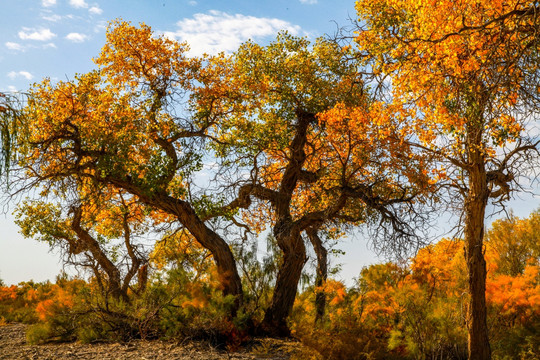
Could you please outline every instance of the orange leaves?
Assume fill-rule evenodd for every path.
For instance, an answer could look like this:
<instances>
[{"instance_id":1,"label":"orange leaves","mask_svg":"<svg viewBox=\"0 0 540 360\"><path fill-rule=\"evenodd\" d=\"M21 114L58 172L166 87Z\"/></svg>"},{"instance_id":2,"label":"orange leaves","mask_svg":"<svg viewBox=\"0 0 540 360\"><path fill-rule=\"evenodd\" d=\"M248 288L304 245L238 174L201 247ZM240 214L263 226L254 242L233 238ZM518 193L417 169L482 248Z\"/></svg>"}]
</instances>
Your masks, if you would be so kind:
<instances>
[{"instance_id":1,"label":"orange leaves","mask_svg":"<svg viewBox=\"0 0 540 360\"><path fill-rule=\"evenodd\" d=\"M49 299L42 301L38 303L36 307L36 311L40 320L44 321L50 316L52 312L51 309L54 305L54 304L53 300Z\"/></svg>"},{"instance_id":2,"label":"orange leaves","mask_svg":"<svg viewBox=\"0 0 540 360\"><path fill-rule=\"evenodd\" d=\"M8 287L0 287L0 318L4 317L9 321L26 322L47 321L59 314L58 313L74 307L76 301L75 299L84 282L76 279L70 280L61 279L55 285L48 282L40 283L28 282L22 283Z\"/></svg>"},{"instance_id":3,"label":"orange leaves","mask_svg":"<svg viewBox=\"0 0 540 360\"><path fill-rule=\"evenodd\" d=\"M434 245L430 245L420 250L414 258L411 265L411 269L415 278L424 283L444 284L446 282L450 282L449 286L456 286L455 280L464 277L464 266L463 243L460 241L446 239L442 239Z\"/></svg>"},{"instance_id":4,"label":"orange leaves","mask_svg":"<svg viewBox=\"0 0 540 360\"><path fill-rule=\"evenodd\" d=\"M147 86L154 91L165 91L171 86L186 86L186 71L194 62L185 56L189 48L186 43L179 43L161 36L156 38L149 26L142 24L137 28L128 23L121 20L117 20L110 23L107 32L107 42L98 58L94 59L95 63L101 66L103 73L113 85L134 89Z\"/></svg>"},{"instance_id":5,"label":"orange leaves","mask_svg":"<svg viewBox=\"0 0 540 360\"><path fill-rule=\"evenodd\" d=\"M182 308L188 308L190 307L196 309L201 309L205 308L208 304L208 298L204 293L202 288L199 284L195 283L193 284L189 284L188 288L186 289L189 295L181 304Z\"/></svg>"},{"instance_id":6,"label":"orange leaves","mask_svg":"<svg viewBox=\"0 0 540 360\"><path fill-rule=\"evenodd\" d=\"M349 166L356 172L369 151L369 146L358 146L363 139L353 139L354 143L347 145L350 128L357 135L365 136L366 123L360 125L360 117L367 123L364 105L367 100L356 67L344 58L349 51L330 41L319 38L315 44L310 44L306 38L298 38L284 33L279 35L276 41L265 47L249 42L243 44L237 52L229 58L222 55L208 59L209 69L204 67L202 78L206 86L195 91L200 111L213 111L220 124L216 128L218 138L222 144L214 144L218 154L230 162L234 161L248 169L252 167L258 183L266 189L280 191L287 169L291 169L296 157L302 158L299 170L314 180L300 179L292 191L290 213L297 220L306 214L327 209L334 205L337 197L329 190L341 185L339 177L343 173L342 169ZM244 213L247 222L259 232L274 215L270 205L261 201ZM353 129L353 122L344 121L345 113L354 111L358 126ZM309 121L306 131L298 132L299 122ZM333 114L323 114L339 104L343 104L341 108L336 108ZM357 154L354 161L348 154L353 148ZM301 149L294 148L293 143L303 144ZM302 116L310 120L299 120ZM300 151L306 154L298 157Z\"/></svg>"},{"instance_id":7,"label":"orange leaves","mask_svg":"<svg viewBox=\"0 0 540 360\"><path fill-rule=\"evenodd\" d=\"M391 76L393 101L397 104L407 104L420 110L419 116L410 119L422 144L429 147L436 146L450 156L460 157L460 146L443 148L438 136L450 137L452 142L460 142L468 129L463 125L479 122L486 126L485 142L493 140L496 146L503 147L520 136L523 129L519 120L511 116L510 112L520 103L522 94L516 91L522 87L527 67L519 68L519 54L529 47L526 32L518 30L532 20L526 17L509 16L510 11L528 9L532 3L519 1L464 1L460 2L423 0L419 1L397 0L363 1L359 0L356 6L361 21L366 24L366 29L358 32L357 43L361 51L367 51L374 70ZM485 106L486 102L494 105ZM488 156L495 156L491 151Z\"/></svg>"},{"instance_id":8,"label":"orange leaves","mask_svg":"<svg viewBox=\"0 0 540 360\"><path fill-rule=\"evenodd\" d=\"M343 283L338 281L332 280L327 280L323 285L321 289L316 291L323 291L327 296L329 300L329 304L332 306L338 305L344 301L346 296L346 289Z\"/></svg>"},{"instance_id":9,"label":"orange leaves","mask_svg":"<svg viewBox=\"0 0 540 360\"><path fill-rule=\"evenodd\" d=\"M129 107L125 97L115 95L108 90L101 88L99 76L95 71L87 74L78 76L76 82L61 82L53 86L48 79L40 84L36 84L32 90L28 106L25 111L32 121L28 123L30 135L29 142L33 145L34 152L27 160L29 165L35 163L43 165L38 171L43 174L52 174L56 172L68 163L77 161L83 166L88 162L92 160L92 156L103 150L111 147L117 138L129 138L133 142L141 142L132 131L133 127L129 119L137 118L135 110Z\"/></svg>"},{"instance_id":10,"label":"orange leaves","mask_svg":"<svg viewBox=\"0 0 540 360\"><path fill-rule=\"evenodd\" d=\"M76 296L75 290L81 285L78 280L73 280L72 283L67 282L62 286L58 284L52 285L48 293L40 295L42 300L37 303L35 310L38 316L39 320L44 321L48 320L58 314L59 311L64 311L71 308L75 305L74 300Z\"/></svg>"},{"instance_id":11,"label":"orange leaves","mask_svg":"<svg viewBox=\"0 0 540 360\"><path fill-rule=\"evenodd\" d=\"M512 213L508 219L501 219L494 222L491 228L486 235L486 258L493 274L501 274L513 276L522 275L527 264L531 265L538 264L538 258L540 258L539 238L540 224L540 213L536 210L528 218L522 219L515 217Z\"/></svg>"},{"instance_id":12,"label":"orange leaves","mask_svg":"<svg viewBox=\"0 0 540 360\"><path fill-rule=\"evenodd\" d=\"M0 302L3 302L7 300L15 300L17 297L17 290L18 290L17 286L13 285L9 287L3 287L5 286L0 287Z\"/></svg>"},{"instance_id":13,"label":"orange leaves","mask_svg":"<svg viewBox=\"0 0 540 360\"><path fill-rule=\"evenodd\" d=\"M26 165L33 167L31 171L47 176L58 172L68 164L76 164L91 176L105 176L111 173L130 174L132 178L150 182L160 177L154 171L171 172L162 147L167 146L166 155L175 158L171 153L185 151L183 144L177 141L183 130L191 131L200 124L196 121L183 123L188 129L181 128L178 117L169 112L172 102L187 102L186 94L194 80L194 69L199 66L197 60L186 58L186 45L161 37L155 37L148 26L135 27L125 22L117 21L110 24L107 34L107 42L96 62L100 66L99 70L77 76L73 81L52 84L48 79L34 86L31 92L26 114L31 120L28 125L30 134L29 142L33 151L26 159ZM176 187L171 192L183 192Z\"/></svg>"},{"instance_id":14,"label":"orange leaves","mask_svg":"<svg viewBox=\"0 0 540 360\"><path fill-rule=\"evenodd\" d=\"M522 320L526 320L526 317L533 313L540 315L540 285L539 281L540 269L537 265L527 265L524 272L514 277L507 275L497 275L488 279L486 294L486 299L495 305L500 306L505 315L519 314Z\"/></svg>"}]
</instances>

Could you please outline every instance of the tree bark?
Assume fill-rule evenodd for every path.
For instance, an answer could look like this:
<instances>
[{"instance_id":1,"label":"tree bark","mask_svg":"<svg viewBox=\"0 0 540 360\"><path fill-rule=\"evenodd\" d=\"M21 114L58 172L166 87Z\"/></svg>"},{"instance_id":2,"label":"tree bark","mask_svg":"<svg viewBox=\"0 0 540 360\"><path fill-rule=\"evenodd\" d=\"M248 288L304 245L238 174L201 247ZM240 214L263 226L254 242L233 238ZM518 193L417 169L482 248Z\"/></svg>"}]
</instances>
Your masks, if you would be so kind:
<instances>
[{"instance_id":1,"label":"tree bark","mask_svg":"<svg viewBox=\"0 0 540 360\"><path fill-rule=\"evenodd\" d=\"M323 286L327 279L328 266L327 251L318 235L317 229L309 228L306 232L313 246L317 259L317 265L315 285L315 304L316 314L315 323L320 322L324 316L326 304L326 295L324 291L321 287Z\"/></svg>"},{"instance_id":2,"label":"tree bark","mask_svg":"<svg viewBox=\"0 0 540 360\"><path fill-rule=\"evenodd\" d=\"M468 312L468 351L470 360L484 360L491 359L491 352L488 334L486 301L485 297L486 285L486 263L484 257L483 241L484 233L484 219L489 193L484 157L481 153L478 139L472 138L472 146L469 142L469 162L470 166L469 173L469 188L465 204L465 227L464 232L466 247L465 255L467 264L469 297ZM480 137L481 133L475 136Z\"/></svg>"},{"instance_id":3,"label":"tree bark","mask_svg":"<svg viewBox=\"0 0 540 360\"><path fill-rule=\"evenodd\" d=\"M233 315L243 302L243 296L242 283L236 266L236 262L229 246L224 239L206 225L195 212L191 206L184 201L165 195L155 199L154 205L177 216L179 220L197 240L203 247L210 251L215 261L223 290L224 295L231 295L235 296L235 307L233 310Z\"/></svg>"},{"instance_id":4,"label":"tree bark","mask_svg":"<svg viewBox=\"0 0 540 360\"><path fill-rule=\"evenodd\" d=\"M279 246L283 253L283 260L278 272L276 282L270 307L266 310L264 319L261 326L264 333L272 336L285 337L290 336L290 332L286 320L292 310L297 292L297 288L306 259L306 250L300 232L291 229L292 221L286 222L278 222L274 228L273 232Z\"/></svg>"},{"instance_id":5,"label":"tree bark","mask_svg":"<svg viewBox=\"0 0 540 360\"><path fill-rule=\"evenodd\" d=\"M179 221L195 238L204 248L210 251L215 261L223 290L223 295L231 295L235 296L235 305L231 312L233 316L242 304L243 300L243 296L242 283L236 266L236 262L229 246L224 239L206 225L204 222L197 214L190 204L182 200L170 196L165 193L150 193L145 191L132 182L115 178L105 179L114 185L123 189L138 197L142 202L160 209L177 217Z\"/></svg>"},{"instance_id":6,"label":"tree bark","mask_svg":"<svg viewBox=\"0 0 540 360\"><path fill-rule=\"evenodd\" d=\"M315 115L302 110L296 109L297 121L295 128L295 134L288 148L290 158L283 174L278 191L271 201L277 219L273 229L273 233L279 247L283 253L282 263L279 269L271 304L266 311L262 326L263 331L274 336L290 336L290 331L287 325L286 320L293 307L298 285L303 267L307 259L305 247L301 235L302 230L298 224L293 221L291 214L291 203L294 192L302 175L302 169L307 156L304 150L307 140L307 132L310 124L316 121Z\"/></svg>"}]
</instances>

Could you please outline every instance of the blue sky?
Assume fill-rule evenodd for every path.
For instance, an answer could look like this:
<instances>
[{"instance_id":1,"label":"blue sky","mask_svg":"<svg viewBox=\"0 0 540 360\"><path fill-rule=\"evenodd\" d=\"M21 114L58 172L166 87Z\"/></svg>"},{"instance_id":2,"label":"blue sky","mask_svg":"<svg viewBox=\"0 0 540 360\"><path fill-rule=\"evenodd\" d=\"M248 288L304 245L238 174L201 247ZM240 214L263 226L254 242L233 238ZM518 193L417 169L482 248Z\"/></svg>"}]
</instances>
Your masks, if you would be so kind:
<instances>
[{"instance_id":1,"label":"blue sky","mask_svg":"<svg viewBox=\"0 0 540 360\"><path fill-rule=\"evenodd\" d=\"M313 37L336 31L336 23L347 24L347 18L354 15L354 0L289 0L257 1L129 0L21 0L13 1L1 0L0 7L3 16L0 37L0 90L24 90L31 83L47 76L53 79L64 79L72 77L74 73L87 71L93 67L92 58L97 55L105 40L105 31L108 21L119 18L136 23L143 22L149 25L157 32L164 33L179 40L185 40L191 43L193 53L224 51L233 51L242 42L250 38L258 42L268 41L282 28L295 34Z\"/></svg>"},{"instance_id":2,"label":"blue sky","mask_svg":"<svg viewBox=\"0 0 540 360\"><path fill-rule=\"evenodd\" d=\"M0 0L0 11L3 15L0 25L0 91L26 91L32 82L37 82L46 77L56 80L72 79L76 73L86 72L93 68L92 58L97 56L105 40L105 31L108 21L119 18L135 23L144 22L158 32L179 40L191 42L192 54L199 54L203 52L234 51L240 43L249 39L262 43L268 42L281 30L285 29L294 34L308 37L312 39L325 34L334 34L338 25L348 25L348 18L354 18L354 0L287 0L258 1L134 0ZM31 279L38 281L53 279L61 269L59 255L48 253L48 247L31 239L25 239L20 235L11 215L0 216L0 278L10 284ZM352 278L358 276L362 266L378 261L373 253L366 248L366 243L360 235L355 239L345 239L341 247L347 254L336 261L343 264L342 278L347 279L350 285ZM509 204L518 216L525 216L540 205L538 199L525 195Z\"/></svg>"}]
</instances>

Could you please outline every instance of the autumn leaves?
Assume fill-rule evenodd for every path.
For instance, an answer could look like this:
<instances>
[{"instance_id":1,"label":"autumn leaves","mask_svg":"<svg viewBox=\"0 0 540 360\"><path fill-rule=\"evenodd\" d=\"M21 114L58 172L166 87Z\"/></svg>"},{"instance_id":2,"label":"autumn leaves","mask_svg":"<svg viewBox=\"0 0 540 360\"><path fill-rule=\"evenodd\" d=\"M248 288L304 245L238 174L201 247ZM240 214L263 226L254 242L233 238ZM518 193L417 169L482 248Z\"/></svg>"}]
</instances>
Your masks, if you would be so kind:
<instances>
[{"instance_id":1,"label":"autumn leaves","mask_svg":"<svg viewBox=\"0 0 540 360\"><path fill-rule=\"evenodd\" d=\"M96 62L98 70L77 76L75 80L52 85L48 79L32 88L24 113L29 134L22 141L20 165L28 178L27 186L39 186L43 195L52 194L66 221L67 232L88 248L100 238L105 243L125 236L125 251L131 260L128 283L146 256L132 256L137 248L130 236L143 232L152 223L184 228L211 254L218 268L224 293L236 296L236 308L242 307L243 289L235 258L223 231L234 224L244 235L255 234L266 228L271 229L282 255L272 302L262 324L263 331L278 334L288 333L286 319L292 309L298 283L306 258L304 238L309 231L315 239L321 234L336 239L353 226L368 221L378 222L385 240L417 238L409 219L425 220L422 216L416 217L411 205L428 189L428 164L419 153L399 136L405 129L373 101L358 74L357 64L348 60L349 51L331 41L320 39L312 46L307 40L284 34L266 48L248 41L232 56L223 55L189 58L185 56L186 46L154 35L148 26L135 27L125 22L112 22L107 34L107 42ZM40 221L40 202L27 202L20 214L36 221L20 221L34 231L44 231L54 238L56 226L35 227ZM214 156L217 163L210 186L197 188L203 164ZM117 271L103 253L99 266L120 288ZM124 215L125 221L105 227L98 219L114 218L113 214ZM227 225L222 229L214 225L218 220ZM321 254L326 251L322 242L318 248Z\"/></svg>"},{"instance_id":2,"label":"autumn leaves","mask_svg":"<svg viewBox=\"0 0 540 360\"><path fill-rule=\"evenodd\" d=\"M68 233L84 243L84 233L104 244L124 236L125 251L133 266L126 270L131 277L146 260L148 249L139 253L130 236L167 225L168 233L153 232L157 239L177 230L209 252L214 260L224 293L236 297L233 314L243 306L243 284L231 244L254 239L264 228L272 231L281 255L273 297L260 324L262 331L279 335L288 333L286 319L292 310L310 239L319 259L318 276L326 280L326 249L320 239L337 239L358 226L368 222L375 231L374 243L394 253L417 247L430 220L424 207L445 200L463 214L467 265L469 273L471 358L489 358L485 303L486 270L483 255L484 214L489 200L505 201L514 189L522 161L531 159L536 145L524 136L525 122L536 114L536 94L529 91L537 73L536 58L537 37L527 29L537 26L530 4L394 1L357 1L361 26L346 46L321 38L314 43L282 33L268 47L246 41L234 54L191 58L186 56L187 46L154 34L148 26L115 21L109 25L105 47L95 61L97 70L54 85L48 79L33 87L23 113L25 133L19 139L18 164L26 176L25 187L36 187L59 207ZM20 221L35 232L46 232L54 238L51 225L38 227L41 203L29 201L20 213L36 221Z\"/></svg>"}]
</instances>

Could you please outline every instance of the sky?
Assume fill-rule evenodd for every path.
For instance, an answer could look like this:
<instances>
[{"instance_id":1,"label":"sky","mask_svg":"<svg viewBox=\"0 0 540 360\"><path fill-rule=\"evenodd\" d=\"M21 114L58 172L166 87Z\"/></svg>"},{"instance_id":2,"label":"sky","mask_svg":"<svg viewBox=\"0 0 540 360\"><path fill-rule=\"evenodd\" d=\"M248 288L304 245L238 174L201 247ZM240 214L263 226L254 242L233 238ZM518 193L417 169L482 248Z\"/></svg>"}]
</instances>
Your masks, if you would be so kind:
<instances>
[{"instance_id":1,"label":"sky","mask_svg":"<svg viewBox=\"0 0 540 360\"><path fill-rule=\"evenodd\" d=\"M108 22L119 18L137 24L143 22L151 27L156 32L190 44L193 55L223 51L232 52L243 42L250 39L263 44L272 40L280 30L286 30L294 35L305 36L311 39L327 34L333 35L339 26L346 26L355 15L354 0L230 0L224 1L180 0L0 0L0 11L3 15L0 25L0 92L27 90L31 84L47 77L54 81L73 79L76 73L83 73L95 68L92 58L97 56L105 41L105 33ZM59 254L49 252L48 246L31 239L25 239L19 233L10 210L17 204L11 204L5 215L0 215L0 278L9 285L32 279L36 281L53 280L62 268ZM347 253L333 262L342 264L341 277L351 284L363 266L380 261L370 249L365 238L359 235L343 240L341 247ZM536 197L524 196L510 204L518 216L525 216L540 205Z\"/></svg>"}]
</instances>

